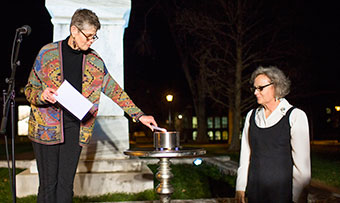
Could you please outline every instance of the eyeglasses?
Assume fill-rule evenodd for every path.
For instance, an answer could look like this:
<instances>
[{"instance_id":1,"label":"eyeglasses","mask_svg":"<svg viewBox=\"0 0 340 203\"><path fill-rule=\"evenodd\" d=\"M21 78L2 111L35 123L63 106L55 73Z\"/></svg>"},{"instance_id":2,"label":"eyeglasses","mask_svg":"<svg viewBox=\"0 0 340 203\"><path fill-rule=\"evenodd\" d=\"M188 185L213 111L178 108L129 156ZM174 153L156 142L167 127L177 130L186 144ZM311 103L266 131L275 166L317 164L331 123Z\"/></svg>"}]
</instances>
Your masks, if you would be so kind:
<instances>
[{"instance_id":1,"label":"eyeglasses","mask_svg":"<svg viewBox=\"0 0 340 203\"><path fill-rule=\"evenodd\" d=\"M87 36L81 29L76 26L75 26L84 36L87 40L88 41L92 40L96 41L99 37L95 34L92 36Z\"/></svg>"},{"instance_id":2,"label":"eyeglasses","mask_svg":"<svg viewBox=\"0 0 340 203\"><path fill-rule=\"evenodd\" d=\"M269 84L261 86L255 87L255 86L250 88L251 93L252 92L256 92L254 91L257 90L260 92L264 90L263 89L273 84L274 83L269 83Z\"/></svg>"}]
</instances>

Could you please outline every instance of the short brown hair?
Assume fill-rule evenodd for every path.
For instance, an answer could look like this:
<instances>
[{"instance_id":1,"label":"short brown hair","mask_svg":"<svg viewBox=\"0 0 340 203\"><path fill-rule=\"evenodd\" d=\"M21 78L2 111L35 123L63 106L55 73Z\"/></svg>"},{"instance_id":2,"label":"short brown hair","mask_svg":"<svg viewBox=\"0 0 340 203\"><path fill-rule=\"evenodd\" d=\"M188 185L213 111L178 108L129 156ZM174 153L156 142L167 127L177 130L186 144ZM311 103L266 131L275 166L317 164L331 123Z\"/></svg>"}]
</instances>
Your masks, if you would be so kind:
<instances>
[{"instance_id":1,"label":"short brown hair","mask_svg":"<svg viewBox=\"0 0 340 203\"><path fill-rule=\"evenodd\" d=\"M77 9L73 15L71 21L70 27L74 25L80 29L82 29L84 28L84 24L92 25L98 30L100 29L101 25L99 21L98 16L92 11L88 9Z\"/></svg>"}]
</instances>

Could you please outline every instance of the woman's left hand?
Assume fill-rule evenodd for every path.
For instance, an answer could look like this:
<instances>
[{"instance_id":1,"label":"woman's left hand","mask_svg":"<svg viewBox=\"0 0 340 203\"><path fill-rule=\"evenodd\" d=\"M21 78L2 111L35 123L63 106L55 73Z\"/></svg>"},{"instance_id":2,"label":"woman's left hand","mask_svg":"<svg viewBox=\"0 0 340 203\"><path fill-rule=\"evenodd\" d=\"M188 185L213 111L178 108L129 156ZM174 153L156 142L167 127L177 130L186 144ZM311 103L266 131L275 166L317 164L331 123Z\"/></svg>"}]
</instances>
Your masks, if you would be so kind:
<instances>
[{"instance_id":1,"label":"woman's left hand","mask_svg":"<svg viewBox=\"0 0 340 203\"><path fill-rule=\"evenodd\" d=\"M150 125L156 126L157 128L157 124L156 121L155 121L153 116L150 116L144 115L140 117L139 120L141 123L148 127L153 131L154 130L152 126Z\"/></svg>"}]
</instances>

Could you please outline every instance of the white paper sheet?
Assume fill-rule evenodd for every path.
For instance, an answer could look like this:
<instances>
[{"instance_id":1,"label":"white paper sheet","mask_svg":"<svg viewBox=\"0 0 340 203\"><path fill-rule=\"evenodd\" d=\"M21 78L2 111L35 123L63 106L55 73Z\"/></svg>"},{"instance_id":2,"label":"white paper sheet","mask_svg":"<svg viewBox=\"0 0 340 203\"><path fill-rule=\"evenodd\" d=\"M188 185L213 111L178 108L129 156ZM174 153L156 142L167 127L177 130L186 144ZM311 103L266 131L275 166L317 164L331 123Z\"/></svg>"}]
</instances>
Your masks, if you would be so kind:
<instances>
[{"instance_id":1,"label":"white paper sheet","mask_svg":"<svg viewBox=\"0 0 340 203\"><path fill-rule=\"evenodd\" d=\"M84 119L83 118L92 107L93 105L88 99L81 94L66 80L65 80L58 89L57 92L58 95L54 95L57 101L63 106L80 120Z\"/></svg>"}]
</instances>

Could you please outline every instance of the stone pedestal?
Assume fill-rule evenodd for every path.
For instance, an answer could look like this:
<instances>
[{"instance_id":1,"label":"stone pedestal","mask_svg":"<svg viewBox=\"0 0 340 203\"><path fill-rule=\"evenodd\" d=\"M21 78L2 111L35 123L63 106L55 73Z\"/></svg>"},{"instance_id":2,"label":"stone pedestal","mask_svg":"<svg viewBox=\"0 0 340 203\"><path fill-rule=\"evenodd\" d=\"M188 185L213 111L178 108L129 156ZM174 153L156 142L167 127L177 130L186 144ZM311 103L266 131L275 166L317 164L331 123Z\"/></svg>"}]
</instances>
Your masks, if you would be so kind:
<instances>
[{"instance_id":1,"label":"stone pedestal","mask_svg":"<svg viewBox=\"0 0 340 203\"><path fill-rule=\"evenodd\" d=\"M98 115L92 139L89 146L83 148L74 184L74 192L76 196L94 196L109 193L120 192L131 193L140 192L149 189L153 189L153 175L150 169L138 159L131 160L123 154L123 151L129 148L128 121L124 116L123 110L109 98L102 94L100 102ZM46 0L46 6L52 18L52 22L54 26L54 32L53 41L64 40L70 33L69 26L73 13L79 8L88 8L96 13L101 23L101 28L97 33L99 39L91 46L103 59L109 72L122 88L124 86L123 51L123 38L124 30L127 25L130 12L131 0L104 0L100 1L84 0ZM17 193L18 197L37 194L39 182L35 161L31 168L26 170L17 176Z\"/></svg>"},{"instance_id":2,"label":"stone pedestal","mask_svg":"<svg viewBox=\"0 0 340 203\"><path fill-rule=\"evenodd\" d=\"M129 148L128 131L128 122L126 118L122 116L98 116L96 122L93 136L91 142L88 146L83 148L80 159L83 160L92 160L115 159L124 159L128 158L123 154L123 151Z\"/></svg>"},{"instance_id":3,"label":"stone pedestal","mask_svg":"<svg viewBox=\"0 0 340 203\"><path fill-rule=\"evenodd\" d=\"M153 174L146 164L136 159L127 159L121 160L118 159L114 160L103 160L87 161L81 160L78 165L77 173L75 177L74 186L74 196L94 196L103 195L109 193L138 193L149 189L153 189ZM35 160L31 161L32 166L16 176L17 184L17 197L21 198L30 195L36 195L38 191L39 181Z\"/></svg>"}]
</instances>

